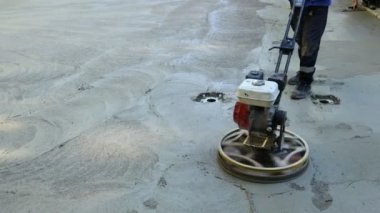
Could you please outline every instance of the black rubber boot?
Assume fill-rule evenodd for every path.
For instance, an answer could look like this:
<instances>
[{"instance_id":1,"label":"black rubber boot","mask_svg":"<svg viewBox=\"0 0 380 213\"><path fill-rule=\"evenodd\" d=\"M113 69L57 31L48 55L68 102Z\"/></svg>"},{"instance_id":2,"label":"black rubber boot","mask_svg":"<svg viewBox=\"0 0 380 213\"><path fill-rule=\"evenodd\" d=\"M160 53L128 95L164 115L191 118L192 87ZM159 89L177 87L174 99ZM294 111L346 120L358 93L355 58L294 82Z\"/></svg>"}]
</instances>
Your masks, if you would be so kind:
<instances>
[{"instance_id":1,"label":"black rubber boot","mask_svg":"<svg viewBox=\"0 0 380 213\"><path fill-rule=\"evenodd\" d=\"M303 99L307 97L311 94L311 84L308 84L304 82L300 82L297 86L295 90L292 92L291 97L292 99L296 100Z\"/></svg>"},{"instance_id":2,"label":"black rubber boot","mask_svg":"<svg viewBox=\"0 0 380 213\"><path fill-rule=\"evenodd\" d=\"M300 71L298 71L296 75L289 79L288 80L288 84L291 85L297 85L299 82L299 75Z\"/></svg>"},{"instance_id":3,"label":"black rubber boot","mask_svg":"<svg viewBox=\"0 0 380 213\"><path fill-rule=\"evenodd\" d=\"M370 8L372 10L376 10L376 5L375 7L374 1L370 0L363 0L362 3L364 6Z\"/></svg>"},{"instance_id":4,"label":"black rubber boot","mask_svg":"<svg viewBox=\"0 0 380 213\"><path fill-rule=\"evenodd\" d=\"M309 73L299 72L299 82L297 86L291 95L291 98L296 100L303 99L307 97L311 94L311 84L313 80L313 76L314 72Z\"/></svg>"},{"instance_id":5,"label":"black rubber boot","mask_svg":"<svg viewBox=\"0 0 380 213\"><path fill-rule=\"evenodd\" d=\"M300 70L300 71L297 72L296 75L289 79L288 82L289 85L298 85L300 82L300 73L304 73L305 72L301 70L303 69L306 69L301 67ZM305 77L308 82L310 81L311 83L313 80L313 75L316 69L314 68L316 67L313 67L309 68L305 68L309 70L307 73L311 73L311 77ZM310 71L311 68L311 72Z\"/></svg>"}]
</instances>

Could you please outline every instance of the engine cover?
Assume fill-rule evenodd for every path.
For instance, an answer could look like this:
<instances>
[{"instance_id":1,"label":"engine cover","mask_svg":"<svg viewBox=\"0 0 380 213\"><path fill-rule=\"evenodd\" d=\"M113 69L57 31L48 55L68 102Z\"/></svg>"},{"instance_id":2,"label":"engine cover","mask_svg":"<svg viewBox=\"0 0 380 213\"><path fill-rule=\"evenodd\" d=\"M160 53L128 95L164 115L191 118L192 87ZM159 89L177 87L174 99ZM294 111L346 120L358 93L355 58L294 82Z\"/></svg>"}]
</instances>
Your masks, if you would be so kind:
<instances>
[{"instance_id":1,"label":"engine cover","mask_svg":"<svg viewBox=\"0 0 380 213\"><path fill-rule=\"evenodd\" d=\"M251 106L268 107L272 106L280 92L278 86L276 82L263 80L249 79L245 79L238 88L237 93L237 97L239 101L240 102Z\"/></svg>"}]
</instances>

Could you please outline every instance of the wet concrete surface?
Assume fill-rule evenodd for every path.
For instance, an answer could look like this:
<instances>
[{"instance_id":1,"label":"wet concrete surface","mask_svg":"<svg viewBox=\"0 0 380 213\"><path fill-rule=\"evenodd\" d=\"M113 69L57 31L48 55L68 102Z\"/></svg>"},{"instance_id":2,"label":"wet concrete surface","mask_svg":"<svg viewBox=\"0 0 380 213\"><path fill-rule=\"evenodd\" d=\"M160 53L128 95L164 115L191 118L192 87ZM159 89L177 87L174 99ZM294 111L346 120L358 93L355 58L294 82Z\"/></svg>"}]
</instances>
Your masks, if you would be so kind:
<instances>
[{"instance_id":1,"label":"wet concrete surface","mask_svg":"<svg viewBox=\"0 0 380 213\"><path fill-rule=\"evenodd\" d=\"M331 11L318 62L319 81L314 82L313 91L322 95L332 94L340 98L340 105L313 104L311 100L291 101L288 96L293 87L288 86L282 101L282 108L288 111L290 129L307 140L311 148L311 165L303 176L285 183L265 185L245 182L225 174L216 163L216 148L224 134L235 127L232 116L236 87L250 69L263 69L268 73L275 68L276 52L267 52L274 42L281 39L288 13L287 1L268 0L208 1L193 0L181 1L123 1L119 0L105 1L70 0L54 1L0 0L0 212L329 212L378 212L380 199L379 144L379 85L380 21L366 12L340 13L347 3L341 0L335 1ZM202 92L220 92L225 94L225 101L206 103L192 101ZM295 74L298 60L294 57L289 74Z\"/></svg>"}]
</instances>

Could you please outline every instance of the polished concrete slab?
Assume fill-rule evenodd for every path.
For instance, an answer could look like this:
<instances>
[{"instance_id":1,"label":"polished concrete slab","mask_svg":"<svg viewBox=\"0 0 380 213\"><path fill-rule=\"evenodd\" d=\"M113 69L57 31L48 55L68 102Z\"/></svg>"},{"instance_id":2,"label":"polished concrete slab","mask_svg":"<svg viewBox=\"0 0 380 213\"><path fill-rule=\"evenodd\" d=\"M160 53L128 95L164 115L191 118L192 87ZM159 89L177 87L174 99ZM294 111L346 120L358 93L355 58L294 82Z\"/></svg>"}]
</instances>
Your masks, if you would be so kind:
<instances>
[{"instance_id":1,"label":"polished concrete slab","mask_svg":"<svg viewBox=\"0 0 380 213\"><path fill-rule=\"evenodd\" d=\"M267 50L282 38L289 10L287 0L237 0L155 0L128 1L114 0L64 0L58 1L0 0L0 212L253 212L376 212L380 207L380 176L378 156L379 151L379 85L380 21L366 12L341 13L347 2L337 0L332 7L318 62L317 80L312 87L315 92L332 94L342 99L339 105L314 104L311 100L291 101L289 95L293 87L288 85L282 100L282 108L288 111L290 129L307 140L311 149L311 164L305 174L289 182L267 185L245 182L230 176L222 171L216 162L216 150L221 138L230 130L236 127L232 120L236 88L249 70L262 69L268 74L273 70L277 52ZM194 98L201 92L214 92L225 93L225 100L209 103L195 102ZM297 71L298 60L295 56L290 70L291 75Z\"/></svg>"}]
</instances>

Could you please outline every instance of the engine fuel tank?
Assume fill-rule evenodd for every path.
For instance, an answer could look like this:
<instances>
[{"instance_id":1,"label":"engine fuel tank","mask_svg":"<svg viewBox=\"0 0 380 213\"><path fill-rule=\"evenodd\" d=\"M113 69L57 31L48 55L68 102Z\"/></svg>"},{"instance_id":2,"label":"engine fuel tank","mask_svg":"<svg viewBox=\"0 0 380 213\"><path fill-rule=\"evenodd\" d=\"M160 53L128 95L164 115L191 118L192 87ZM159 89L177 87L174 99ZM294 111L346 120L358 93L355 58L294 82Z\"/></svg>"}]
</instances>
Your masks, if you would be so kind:
<instances>
[{"instance_id":1,"label":"engine fuel tank","mask_svg":"<svg viewBox=\"0 0 380 213\"><path fill-rule=\"evenodd\" d=\"M241 102L252 106L269 107L275 102L275 101L280 92L278 86L276 82L263 80L249 79L245 79L240 85L238 88L237 93L237 97L240 103Z\"/></svg>"}]
</instances>

